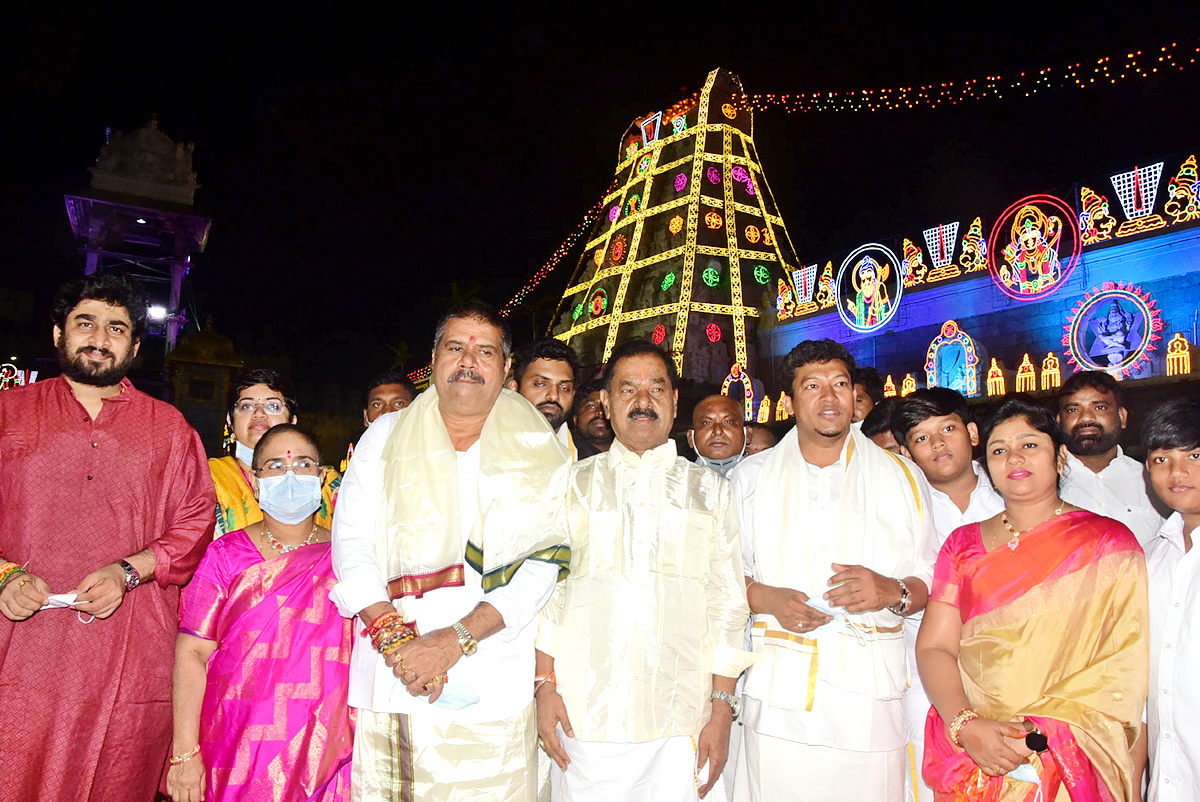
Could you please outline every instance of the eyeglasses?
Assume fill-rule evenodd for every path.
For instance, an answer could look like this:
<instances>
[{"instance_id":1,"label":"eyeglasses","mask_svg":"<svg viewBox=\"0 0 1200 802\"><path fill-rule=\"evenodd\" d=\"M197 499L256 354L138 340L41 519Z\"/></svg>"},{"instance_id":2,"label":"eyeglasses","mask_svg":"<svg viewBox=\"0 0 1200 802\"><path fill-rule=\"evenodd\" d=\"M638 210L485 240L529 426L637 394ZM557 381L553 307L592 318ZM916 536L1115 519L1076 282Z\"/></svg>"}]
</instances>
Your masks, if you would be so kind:
<instances>
[{"instance_id":1,"label":"eyeglasses","mask_svg":"<svg viewBox=\"0 0 1200 802\"><path fill-rule=\"evenodd\" d=\"M286 406L283 402L276 400L270 400L262 402L251 401L250 400L238 402L234 407L234 413L248 415L253 413L256 409L260 408L268 415L279 415L285 412Z\"/></svg>"},{"instance_id":2,"label":"eyeglasses","mask_svg":"<svg viewBox=\"0 0 1200 802\"><path fill-rule=\"evenodd\" d=\"M281 476L292 470L297 475L315 476L320 473L321 465L314 460L301 458L293 461L289 464L281 459L274 459L266 461L261 467L254 469L255 474L260 477L266 477Z\"/></svg>"}]
</instances>

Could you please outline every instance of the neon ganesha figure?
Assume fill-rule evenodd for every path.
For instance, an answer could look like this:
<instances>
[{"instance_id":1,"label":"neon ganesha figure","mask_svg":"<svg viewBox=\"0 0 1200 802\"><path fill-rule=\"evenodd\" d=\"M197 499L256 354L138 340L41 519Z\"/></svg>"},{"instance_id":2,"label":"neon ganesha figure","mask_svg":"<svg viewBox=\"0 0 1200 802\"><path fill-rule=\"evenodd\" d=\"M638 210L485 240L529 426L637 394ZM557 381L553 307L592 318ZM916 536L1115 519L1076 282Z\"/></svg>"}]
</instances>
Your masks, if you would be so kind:
<instances>
[{"instance_id":1,"label":"neon ganesha figure","mask_svg":"<svg viewBox=\"0 0 1200 802\"><path fill-rule=\"evenodd\" d=\"M1015 215L1011 231L1011 242L1003 249L1003 256L1008 265L1000 268L1001 278L1010 286L1025 294L1037 293L1055 283L1059 279L1060 261L1057 250L1062 235L1062 224L1059 218L1047 215L1034 205L1026 205Z\"/></svg>"},{"instance_id":2,"label":"neon ganesha figure","mask_svg":"<svg viewBox=\"0 0 1200 802\"><path fill-rule=\"evenodd\" d=\"M860 327L876 326L887 316L890 306L890 301L885 283L890 271L890 265L877 263L867 254L855 267L851 275L851 280L855 293L855 298L846 300L847 309L855 318L856 324Z\"/></svg>"},{"instance_id":3,"label":"neon ganesha figure","mask_svg":"<svg viewBox=\"0 0 1200 802\"><path fill-rule=\"evenodd\" d=\"M1134 315L1126 311L1115 298L1103 317L1097 317L1092 324L1096 339L1090 355L1106 358L1109 366L1116 366L1121 364L1129 353L1136 347L1130 340L1134 322Z\"/></svg>"}]
</instances>

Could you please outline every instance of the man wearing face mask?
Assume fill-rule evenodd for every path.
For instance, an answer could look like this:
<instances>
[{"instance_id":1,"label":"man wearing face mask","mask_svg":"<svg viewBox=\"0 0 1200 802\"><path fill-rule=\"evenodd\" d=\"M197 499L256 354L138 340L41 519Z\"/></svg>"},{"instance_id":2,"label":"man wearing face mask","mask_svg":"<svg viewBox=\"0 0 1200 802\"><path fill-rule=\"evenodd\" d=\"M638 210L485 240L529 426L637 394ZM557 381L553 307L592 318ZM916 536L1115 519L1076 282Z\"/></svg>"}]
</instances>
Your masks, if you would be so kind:
<instances>
[{"instance_id":1,"label":"man wearing face mask","mask_svg":"<svg viewBox=\"0 0 1200 802\"><path fill-rule=\"evenodd\" d=\"M431 386L411 406L376 420L362 437L343 483L333 530L334 567L340 581L330 595L344 615L361 619L353 649L349 703L358 710L352 781L353 799L498 799L533 802L536 797L536 737L532 706L535 617L568 567L570 549L552 524L566 487L570 456L536 407L503 386L510 364L511 336L504 320L493 307L477 302L453 308L440 321L434 339Z\"/></svg>"},{"instance_id":2,"label":"man wearing face mask","mask_svg":"<svg viewBox=\"0 0 1200 802\"><path fill-rule=\"evenodd\" d=\"M722 394L706 396L695 406L692 417L692 427L687 434L689 444L697 454L696 463L712 470L726 478L744 455L746 443L742 406L731 398Z\"/></svg>"},{"instance_id":3,"label":"man wearing face mask","mask_svg":"<svg viewBox=\"0 0 1200 802\"><path fill-rule=\"evenodd\" d=\"M147 298L130 279L108 270L67 283L55 298L53 328L62 376L0 393L0 671L0 708L5 714L5 736L0 742L0 800L146 800L152 798L168 754L171 736L170 671L177 627L179 588L188 582L211 538L215 499L201 440L176 409L137 390L126 377L146 329Z\"/></svg>"}]
</instances>

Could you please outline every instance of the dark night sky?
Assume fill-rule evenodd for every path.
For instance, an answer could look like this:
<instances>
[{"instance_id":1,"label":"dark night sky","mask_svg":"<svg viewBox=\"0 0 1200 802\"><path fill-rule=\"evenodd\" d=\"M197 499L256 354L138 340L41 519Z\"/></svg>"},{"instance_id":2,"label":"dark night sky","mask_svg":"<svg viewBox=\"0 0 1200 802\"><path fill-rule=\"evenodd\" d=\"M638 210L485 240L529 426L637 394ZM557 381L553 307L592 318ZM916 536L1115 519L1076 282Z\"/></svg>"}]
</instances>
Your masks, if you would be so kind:
<instances>
[{"instance_id":1,"label":"dark night sky","mask_svg":"<svg viewBox=\"0 0 1200 802\"><path fill-rule=\"evenodd\" d=\"M292 6L275 12L193 5L173 11L122 4L120 11L42 6L10 21L5 34L1 284L36 291L40 313L55 285L83 266L63 211L62 192L84 189L107 127L130 131L155 112L170 137L196 142L197 204L214 218L209 247L192 274L197 308L243 349L291 353L294 371L346 372L355 384L389 361L387 344L409 339L417 352L427 348L437 301L451 280L481 282L485 299L502 305L548 257L607 186L615 166L618 139L634 116L666 107L718 65L738 73L749 92L801 92L919 84L1063 64L1177 41L1191 50L1200 35L1200 14L1181 2L1142 12L1117 3L1093 3L1056 11L1016 3L977 9L917 2L883 13L866 4L725 16L689 15L680 4L567 16L458 11L442 19L393 10L338 19ZM763 165L801 259L808 262L944 220L998 212L1020 196L1044 191L1066 196L1075 181L1200 145L1199 65L1184 73L1111 87L895 113L791 115L776 111L756 115L756 140ZM565 264L544 285L560 292L575 265Z\"/></svg>"}]
</instances>

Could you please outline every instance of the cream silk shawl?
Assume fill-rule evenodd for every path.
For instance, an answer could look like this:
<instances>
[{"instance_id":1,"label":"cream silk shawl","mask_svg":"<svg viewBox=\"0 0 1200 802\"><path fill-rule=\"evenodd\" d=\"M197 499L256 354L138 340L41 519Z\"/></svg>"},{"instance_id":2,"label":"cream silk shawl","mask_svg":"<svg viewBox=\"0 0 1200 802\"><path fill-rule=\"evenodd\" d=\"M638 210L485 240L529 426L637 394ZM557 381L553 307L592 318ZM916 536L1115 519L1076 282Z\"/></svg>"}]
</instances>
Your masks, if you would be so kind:
<instances>
[{"instance_id":1,"label":"cream silk shawl","mask_svg":"<svg viewBox=\"0 0 1200 802\"><path fill-rule=\"evenodd\" d=\"M758 580L768 585L793 588L819 600L833 571L830 564L861 565L886 576L907 577L917 568L928 511L924 506L914 467L871 442L855 428L849 430L843 481L837 499L837 528L833 531L814 531L810 497L810 471L802 455L794 428L770 452L759 473L752 502L754 531L743 534L752 539ZM900 698L907 687L905 652L901 618L887 609L878 612L848 615L855 627L807 638L785 630L772 615L756 614L752 632L752 648L765 657L748 671L745 693L778 708L811 712L818 679L840 688L883 700Z\"/></svg>"},{"instance_id":2,"label":"cream silk shawl","mask_svg":"<svg viewBox=\"0 0 1200 802\"><path fill-rule=\"evenodd\" d=\"M482 573L484 592L506 584L524 559L542 560L560 565L560 580L566 573L571 551L553 525L554 516L564 494L570 462L568 452L537 409L515 392L503 389L485 423L480 437L479 517L468 538L465 554L462 550L457 455L439 411L437 390L431 386L411 405L401 411L383 451L384 496L377 547L378 564L386 566L389 597L420 596L434 588L463 585L464 561Z\"/></svg>"}]
</instances>

